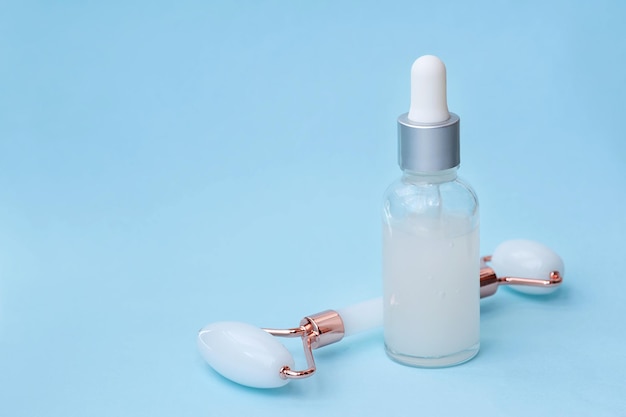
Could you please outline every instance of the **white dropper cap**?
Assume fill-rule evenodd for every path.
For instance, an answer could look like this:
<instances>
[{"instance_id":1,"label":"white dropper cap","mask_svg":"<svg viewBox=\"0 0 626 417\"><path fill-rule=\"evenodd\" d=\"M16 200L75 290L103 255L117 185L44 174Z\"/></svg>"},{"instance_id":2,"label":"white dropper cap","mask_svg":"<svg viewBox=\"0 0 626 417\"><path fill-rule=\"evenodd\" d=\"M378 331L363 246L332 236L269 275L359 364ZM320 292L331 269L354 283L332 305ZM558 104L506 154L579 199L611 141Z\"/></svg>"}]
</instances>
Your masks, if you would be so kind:
<instances>
[{"instance_id":1,"label":"white dropper cap","mask_svg":"<svg viewBox=\"0 0 626 417\"><path fill-rule=\"evenodd\" d=\"M447 100L446 75L446 67L438 57L431 55L426 55L417 59L413 64L411 70L411 100L409 112L402 115L398 118L399 152L399 164L402 170L408 170L414 172L436 172L460 166L459 117L448 111Z\"/></svg>"},{"instance_id":2,"label":"white dropper cap","mask_svg":"<svg viewBox=\"0 0 626 417\"><path fill-rule=\"evenodd\" d=\"M433 55L425 55L414 61L411 70L411 98L410 109L408 115L408 119L417 123L438 123L446 121L450 118L447 103L446 76L446 68L443 62L437 57Z\"/></svg>"}]
</instances>

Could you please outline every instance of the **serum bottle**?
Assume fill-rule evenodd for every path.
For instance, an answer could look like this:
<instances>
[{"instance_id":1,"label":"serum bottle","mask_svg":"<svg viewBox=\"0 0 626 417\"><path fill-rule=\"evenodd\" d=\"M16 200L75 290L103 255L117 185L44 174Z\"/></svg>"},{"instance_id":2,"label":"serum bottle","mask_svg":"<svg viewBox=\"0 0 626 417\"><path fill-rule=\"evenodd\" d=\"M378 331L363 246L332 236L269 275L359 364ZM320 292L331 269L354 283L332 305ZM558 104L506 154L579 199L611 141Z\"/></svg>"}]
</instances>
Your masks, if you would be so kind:
<instances>
[{"instance_id":1,"label":"serum bottle","mask_svg":"<svg viewBox=\"0 0 626 417\"><path fill-rule=\"evenodd\" d=\"M480 314L479 261L479 214L477 197L470 186L457 178L457 170L460 163L459 116L448 112L446 90L446 68L438 57L427 55L415 60L411 70L411 98L410 111L398 117L398 154L402 177L390 186L385 193L383 209L383 307L385 348L389 357L402 364L420 367L446 367L464 362L477 355L480 345L479 318Z\"/></svg>"}]
</instances>

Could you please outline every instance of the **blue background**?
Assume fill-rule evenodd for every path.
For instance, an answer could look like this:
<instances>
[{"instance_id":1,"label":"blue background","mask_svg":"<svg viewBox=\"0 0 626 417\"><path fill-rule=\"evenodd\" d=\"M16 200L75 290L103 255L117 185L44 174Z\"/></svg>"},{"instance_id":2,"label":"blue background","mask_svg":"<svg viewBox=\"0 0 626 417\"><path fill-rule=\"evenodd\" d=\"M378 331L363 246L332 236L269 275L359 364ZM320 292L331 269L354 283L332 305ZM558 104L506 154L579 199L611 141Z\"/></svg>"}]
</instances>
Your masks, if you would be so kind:
<instances>
[{"instance_id":1,"label":"blue background","mask_svg":"<svg viewBox=\"0 0 626 417\"><path fill-rule=\"evenodd\" d=\"M458 415L626 415L626 381L624 247L626 192L624 101L626 94L626 5L621 1L499 1L459 2L176 2L0 2L0 416L89 416ZM225 380L204 364L196 349L196 333L206 322L238 320L269 327L294 327L304 315L369 299L380 294L380 207L383 190L400 174L396 164L396 117L409 109L409 70L414 59L426 53L439 55L448 67L449 108L462 117L462 176L476 188L481 204L481 251L488 254L503 240L522 237L544 242L563 256L566 265L565 284L552 297L530 297L504 289L482 303L481 353L469 363L448 369L423 370L400 366L385 356L380 329L316 351L319 374L277 390L248 389ZM299 364L304 362L297 343L288 344Z\"/></svg>"}]
</instances>

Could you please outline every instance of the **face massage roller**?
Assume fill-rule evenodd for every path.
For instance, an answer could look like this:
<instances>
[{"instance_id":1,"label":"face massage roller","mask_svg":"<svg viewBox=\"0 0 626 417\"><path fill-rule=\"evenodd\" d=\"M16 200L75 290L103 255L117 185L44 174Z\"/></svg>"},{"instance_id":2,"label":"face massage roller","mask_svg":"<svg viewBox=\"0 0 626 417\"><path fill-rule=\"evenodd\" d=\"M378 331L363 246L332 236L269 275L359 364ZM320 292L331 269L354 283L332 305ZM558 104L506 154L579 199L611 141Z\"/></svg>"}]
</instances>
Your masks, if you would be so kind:
<instances>
[{"instance_id":1,"label":"face massage roller","mask_svg":"<svg viewBox=\"0 0 626 417\"><path fill-rule=\"evenodd\" d=\"M299 327L288 329L264 329L242 322L218 322L207 325L198 332L198 347L203 357L212 368L223 376L242 385L258 388L275 388L285 385L292 379L305 378L315 374L316 368L312 350L337 342L348 336L382 326L382 298L377 298L341 309L325 311L305 317L301 321ZM563 260L554 251L540 243L528 240L510 240L499 245L491 255L481 258L480 283L480 298L494 295L500 285L507 285L521 292L536 295L551 293L562 283L564 268ZM307 363L307 369L295 370L294 358L284 345L272 336L301 338Z\"/></svg>"}]
</instances>

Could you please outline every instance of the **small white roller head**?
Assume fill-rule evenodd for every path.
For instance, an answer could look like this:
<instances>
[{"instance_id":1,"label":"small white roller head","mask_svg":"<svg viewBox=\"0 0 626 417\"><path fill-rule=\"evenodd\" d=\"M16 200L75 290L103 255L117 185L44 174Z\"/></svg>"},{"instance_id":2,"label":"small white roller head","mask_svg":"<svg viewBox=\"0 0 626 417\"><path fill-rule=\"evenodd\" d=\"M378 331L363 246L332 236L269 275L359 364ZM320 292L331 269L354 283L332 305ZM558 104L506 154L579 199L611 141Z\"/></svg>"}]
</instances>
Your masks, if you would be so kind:
<instances>
[{"instance_id":1,"label":"small white roller head","mask_svg":"<svg viewBox=\"0 0 626 417\"><path fill-rule=\"evenodd\" d=\"M260 328L242 322L217 322L204 327L198 334L198 348L203 357L212 368L226 378L243 385L258 388L275 388L285 385L290 380L280 378L280 370L285 366L294 367L294 359L288 350L275 338Z\"/></svg>"},{"instance_id":2,"label":"small white roller head","mask_svg":"<svg viewBox=\"0 0 626 417\"><path fill-rule=\"evenodd\" d=\"M413 64L411 70L411 98L410 109L408 115L408 119L413 122L430 124L444 122L450 118L447 103L446 68L444 64L438 57L431 55L426 55L417 59Z\"/></svg>"},{"instance_id":3,"label":"small white roller head","mask_svg":"<svg viewBox=\"0 0 626 417\"><path fill-rule=\"evenodd\" d=\"M553 251L548 247L536 241L520 239L504 241L494 250L491 261L491 265L498 277L508 277L531 278L550 280L550 272L557 271L564 277L564 263L560 256ZM517 286L512 285L510 288L526 293L535 295L551 293L558 287L554 287Z\"/></svg>"}]
</instances>

